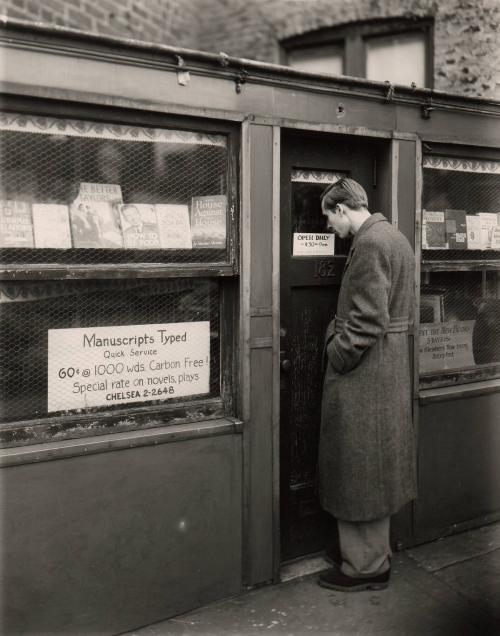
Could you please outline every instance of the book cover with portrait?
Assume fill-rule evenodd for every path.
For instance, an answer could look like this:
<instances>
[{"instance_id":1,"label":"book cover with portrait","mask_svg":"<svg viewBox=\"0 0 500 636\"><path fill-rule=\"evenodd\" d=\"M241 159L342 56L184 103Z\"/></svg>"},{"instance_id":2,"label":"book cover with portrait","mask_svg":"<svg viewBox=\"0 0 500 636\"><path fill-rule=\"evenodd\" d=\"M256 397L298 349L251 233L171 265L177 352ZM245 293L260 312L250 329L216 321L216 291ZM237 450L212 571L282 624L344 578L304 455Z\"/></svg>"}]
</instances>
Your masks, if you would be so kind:
<instances>
[{"instance_id":1,"label":"book cover with portrait","mask_svg":"<svg viewBox=\"0 0 500 636\"><path fill-rule=\"evenodd\" d=\"M117 206L120 216L124 247L135 249L156 249L160 248L160 235L156 213L155 206L151 204L130 203Z\"/></svg>"}]
</instances>

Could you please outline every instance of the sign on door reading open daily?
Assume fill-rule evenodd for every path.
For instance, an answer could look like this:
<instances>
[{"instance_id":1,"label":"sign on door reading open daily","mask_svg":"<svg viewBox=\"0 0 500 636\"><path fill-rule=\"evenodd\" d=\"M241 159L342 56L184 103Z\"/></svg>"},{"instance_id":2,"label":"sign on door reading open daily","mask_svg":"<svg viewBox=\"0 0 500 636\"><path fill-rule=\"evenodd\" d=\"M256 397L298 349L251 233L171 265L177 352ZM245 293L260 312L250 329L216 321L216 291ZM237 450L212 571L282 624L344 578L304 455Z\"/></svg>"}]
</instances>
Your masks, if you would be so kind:
<instances>
[{"instance_id":1,"label":"sign on door reading open daily","mask_svg":"<svg viewBox=\"0 0 500 636\"><path fill-rule=\"evenodd\" d=\"M334 255L334 245L335 235L328 233L293 233L293 256L330 256Z\"/></svg>"},{"instance_id":2,"label":"sign on door reading open daily","mask_svg":"<svg viewBox=\"0 0 500 636\"><path fill-rule=\"evenodd\" d=\"M210 327L208 321L163 324L61 329L48 330L48 412L166 399L209 392L210 354Z\"/></svg>"}]
</instances>

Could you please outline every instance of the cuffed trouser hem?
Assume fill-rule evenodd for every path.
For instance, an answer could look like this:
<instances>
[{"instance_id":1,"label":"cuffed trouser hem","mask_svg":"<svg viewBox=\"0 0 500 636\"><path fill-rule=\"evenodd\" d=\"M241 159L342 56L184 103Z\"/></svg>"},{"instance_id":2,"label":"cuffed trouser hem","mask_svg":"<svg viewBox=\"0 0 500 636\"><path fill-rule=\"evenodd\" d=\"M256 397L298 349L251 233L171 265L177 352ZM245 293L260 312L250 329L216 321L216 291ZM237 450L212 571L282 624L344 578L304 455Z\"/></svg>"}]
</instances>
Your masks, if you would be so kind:
<instances>
[{"instance_id":1,"label":"cuffed trouser hem","mask_svg":"<svg viewBox=\"0 0 500 636\"><path fill-rule=\"evenodd\" d=\"M377 576L389 570L390 566L390 558L392 554L390 543L390 515L383 518L365 522L354 522L338 520L338 528L340 548L342 559L341 571L348 576L358 578Z\"/></svg>"}]
</instances>

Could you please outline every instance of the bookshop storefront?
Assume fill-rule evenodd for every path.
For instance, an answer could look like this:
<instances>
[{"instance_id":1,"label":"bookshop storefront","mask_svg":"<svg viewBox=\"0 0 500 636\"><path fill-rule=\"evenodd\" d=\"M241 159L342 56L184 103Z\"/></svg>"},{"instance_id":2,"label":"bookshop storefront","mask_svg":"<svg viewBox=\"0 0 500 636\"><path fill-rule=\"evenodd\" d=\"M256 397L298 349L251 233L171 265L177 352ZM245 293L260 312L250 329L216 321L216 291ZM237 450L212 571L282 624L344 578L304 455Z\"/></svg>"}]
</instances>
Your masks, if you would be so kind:
<instances>
[{"instance_id":1,"label":"bookshop storefront","mask_svg":"<svg viewBox=\"0 0 500 636\"><path fill-rule=\"evenodd\" d=\"M314 75L282 67L11 22L0 28L2 108L0 114L0 305L2 316L0 395L0 473L5 633L73 633L118 634L279 579L282 561L325 548L325 518L316 501L315 478L321 390L321 351L324 328L334 314L349 244L326 233L318 193L342 175L358 179L368 192L371 211L381 212L406 235L416 252L416 317L410 340L413 356L413 413L418 444L419 498L393 520L395 546L409 546L500 518L500 231L500 138L497 103L398 87L390 93L384 83Z\"/></svg>"}]
</instances>

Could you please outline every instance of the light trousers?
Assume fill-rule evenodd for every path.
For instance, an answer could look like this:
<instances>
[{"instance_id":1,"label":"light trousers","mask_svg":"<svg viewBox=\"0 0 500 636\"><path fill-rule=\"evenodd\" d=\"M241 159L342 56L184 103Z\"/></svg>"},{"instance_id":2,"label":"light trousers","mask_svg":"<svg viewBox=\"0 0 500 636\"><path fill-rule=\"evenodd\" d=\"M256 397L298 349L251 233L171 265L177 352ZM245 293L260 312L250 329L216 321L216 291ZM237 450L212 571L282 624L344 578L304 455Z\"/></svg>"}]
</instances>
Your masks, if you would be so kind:
<instances>
[{"instance_id":1,"label":"light trousers","mask_svg":"<svg viewBox=\"0 0 500 636\"><path fill-rule=\"evenodd\" d=\"M345 574L352 577L372 577L386 572L390 567L390 558L392 554L390 543L390 516L381 519L365 522L352 522L337 520L340 548L342 559L341 571Z\"/></svg>"}]
</instances>

